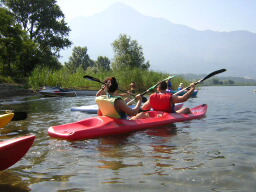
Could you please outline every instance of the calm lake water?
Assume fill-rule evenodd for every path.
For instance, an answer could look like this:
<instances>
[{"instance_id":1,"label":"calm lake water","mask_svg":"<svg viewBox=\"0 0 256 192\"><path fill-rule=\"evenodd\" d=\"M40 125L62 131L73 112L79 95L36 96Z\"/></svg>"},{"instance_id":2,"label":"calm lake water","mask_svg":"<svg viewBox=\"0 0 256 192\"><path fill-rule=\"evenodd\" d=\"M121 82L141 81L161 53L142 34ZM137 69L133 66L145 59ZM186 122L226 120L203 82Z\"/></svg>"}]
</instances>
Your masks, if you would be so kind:
<instances>
[{"instance_id":1,"label":"calm lake water","mask_svg":"<svg viewBox=\"0 0 256 192\"><path fill-rule=\"evenodd\" d=\"M47 131L50 126L74 122L94 115L78 112L74 112L69 109L73 106L77 106L94 104L94 97L54 98L48 98L40 96L17 100L1 101L0 109L12 109L28 112L28 119L21 121L13 121L3 129L0 129L0 141L21 136L33 134L37 137L32 147L22 160L5 171L0 171L0 191L22 191L51 192L55 191L62 192L77 192L84 191L97 192L102 191L106 192L135 191L144 192L169 191L194 192L231 191L248 192L256 190L256 98L255 87L201 87L198 94L197 98L193 98L186 102L184 106L193 107L204 103L208 104L207 116L202 119L176 123L163 127L154 128L119 136L71 142L52 138L48 136Z\"/></svg>"}]
</instances>

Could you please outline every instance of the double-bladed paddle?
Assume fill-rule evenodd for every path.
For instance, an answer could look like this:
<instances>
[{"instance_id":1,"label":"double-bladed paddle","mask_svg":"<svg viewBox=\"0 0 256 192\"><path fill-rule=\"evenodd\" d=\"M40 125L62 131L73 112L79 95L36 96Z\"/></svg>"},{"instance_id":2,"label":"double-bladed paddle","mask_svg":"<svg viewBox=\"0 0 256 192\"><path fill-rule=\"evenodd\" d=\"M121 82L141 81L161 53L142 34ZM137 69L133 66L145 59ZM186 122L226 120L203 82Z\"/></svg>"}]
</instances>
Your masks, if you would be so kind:
<instances>
[{"instance_id":1,"label":"double-bladed paddle","mask_svg":"<svg viewBox=\"0 0 256 192\"><path fill-rule=\"evenodd\" d=\"M198 84L213 76L221 73L226 71L226 69L221 69L216 71L215 71L209 74L205 77L195 82L195 84ZM188 90L192 87L190 86L187 87L175 93L174 95L177 95L184 91Z\"/></svg>"},{"instance_id":2,"label":"double-bladed paddle","mask_svg":"<svg viewBox=\"0 0 256 192\"><path fill-rule=\"evenodd\" d=\"M11 121L15 121L24 120L27 118L27 112L21 111L16 111L8 110L4 110L5 113L14 113L14 115Z\"/></svg>"},{"instance_id":3,"label":"double-bladed paddle","mask_svg":"<svg viewBox=\"0 0 256 192\"><path fill-rule=\"evenodd\" d=\"M145 91L139 95L142 96L148 93L149 92L154 90L160 83L160 82L169 80L170 79L176 76L171 76L159 82ZM133 99L127 103L128 105L132 103L135 99Z\"/></svg>"},{"instance_id":4,"label":"double-bladed paddle","mask_svg":"<svg viewBox=\"0 0 256 192\"><path fill-rule=\"evenodd\" d=\"M98 82L102 84L107 84L101 81L97 78L87 75L86 75L82 77L88 80ZM133 94L123 90L119 89L118 90L124 93L126 93L132 95L134 97L135 97L137 96ZM142 102L146 102L147 100L147 98L146 97L142 97Z\"/></svg>"}]
</instances>

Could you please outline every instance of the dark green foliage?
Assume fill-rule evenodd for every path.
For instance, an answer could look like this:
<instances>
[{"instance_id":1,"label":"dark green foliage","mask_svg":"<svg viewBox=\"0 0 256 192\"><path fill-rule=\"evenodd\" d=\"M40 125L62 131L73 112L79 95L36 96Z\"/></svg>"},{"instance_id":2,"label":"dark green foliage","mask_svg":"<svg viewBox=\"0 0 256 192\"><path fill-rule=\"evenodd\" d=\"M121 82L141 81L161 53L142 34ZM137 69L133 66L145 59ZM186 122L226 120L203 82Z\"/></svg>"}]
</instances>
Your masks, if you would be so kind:
<instances>
[{"instance_id":1,"label":"dark green foliage","mask_svg":"<svg viewBox=\"0 0 256 192\"><path fill-rule=\"evenodd\" d=\"M95 62L95 67L96 67L98 71L109 71L111 70L110 65L110 61L107 57L103 56L99 56Z\"/></svg>"},{"instance_id":2,"label":"dark green foliage","mask_svg":"<svg viewBox=\"0 0 256 192\"><path fill-rule=\"evenodd\" d=\"M135 40L130 39L132 38L124 34L121 34L118 39L113 42L112 45L115 54L114 56L114 60L112 64L112 68L113 70L120 69L124 68L124 67L145 69L146 71L150 66L150 65L148 61L146 63L144 57L142 47L137 44L139 43Z\"/></svg>"},{"instance_id":3,"label":"dark green foliage","mask_svg":"<svg viewBox=\"0 0 256 192\"><path fill-rule=\"evenodd\" d=\"M64 15L57 4L55 0L1 0L0 17L1 22L0 31L1 39L0 46L1 52L0 59L1 73L2 75L21 76L25 77L30 75L30 74L36 66L50 66L51 68L60 69L61 65L58 60L60 50L71 45L71 42L67 39L70 30L64 20ZM2 7L6 7L6 9Z\"/></svg>"},{"instance_id":4,"label":"dark green foliage","mask_svg":"<svg viewBox=\"0 0 256 192\"><path fill-rule=\"evenodd\" d=\"M69 69L71 73L75 73L78 68L81 67L85 70L89 67L94 65L94 61L90 59L90 58L87 52L87 47L82 47L78 46L73 48L72 56L70 57L68 62L65 62L65 66Z\"/></svg>"}]
</instances>

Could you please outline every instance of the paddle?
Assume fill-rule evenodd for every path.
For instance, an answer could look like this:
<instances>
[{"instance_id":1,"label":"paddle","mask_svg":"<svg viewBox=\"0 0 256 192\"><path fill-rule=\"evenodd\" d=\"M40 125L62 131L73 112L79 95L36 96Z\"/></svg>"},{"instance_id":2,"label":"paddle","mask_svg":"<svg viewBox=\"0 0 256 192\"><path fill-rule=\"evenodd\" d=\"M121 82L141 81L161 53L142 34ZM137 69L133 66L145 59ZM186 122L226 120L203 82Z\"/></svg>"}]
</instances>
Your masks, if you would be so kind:
<instances>
[{"instance_id":1,"label":"paddle","mask_svg":"<svg viewBox=\"0 0 256 192\"><path fill-rule=\"evenodd\" d=\"M142 96L148 93L149 92L154 90L160 83L160 82L169 80L170 79L176 76L171 76L159 82L145 91L139 95ZM133 99L127 103L128 105L132 103L135 99L136 98Z\"/></svg>"},{"instance_id":2,"label":"paddle","mask_svg":"<svg viewBox=\"0 0 256 192\"><path fill-rule=\"evenodd\" d=\"M85 79L98 82L102 84L106 84L105 83L101 81L97 78L87 75L83 76L84 79L85 77ZM118 90L124 93L127 93L131 95L134 97L135 97L137 96L131 93L128 93L129 92L119 89ZM147 100L146 96L145 98L144 96L142 99L142 102L146 102Z\"/></svg>"},{"instance_id":3,"label":"paddle","mask_svg":"<svg viewBox=\"0 0 256 192\"><path fill-rule=\"evenodd\" d=\"M226 69L222 69L215 71L209 74L205 77L195 82L195 84L198 84L213 76L226 71ZM190 89L192 87L189 86L175 93L174 95L177 95L182 92Z\"/></svg>"},{"instance_id":4,"label":"paddle","mask_svg":"<svg viewBox=\"0 0 256 192\"><path fill-rule=\"evenodd\" d=\"M19 111L21 112L9 110L5 110L5 113L14 113L14 115L11 121L15 121L24 120L27 118L27 112L25 112Z\"/></svg>"}]
</instances>

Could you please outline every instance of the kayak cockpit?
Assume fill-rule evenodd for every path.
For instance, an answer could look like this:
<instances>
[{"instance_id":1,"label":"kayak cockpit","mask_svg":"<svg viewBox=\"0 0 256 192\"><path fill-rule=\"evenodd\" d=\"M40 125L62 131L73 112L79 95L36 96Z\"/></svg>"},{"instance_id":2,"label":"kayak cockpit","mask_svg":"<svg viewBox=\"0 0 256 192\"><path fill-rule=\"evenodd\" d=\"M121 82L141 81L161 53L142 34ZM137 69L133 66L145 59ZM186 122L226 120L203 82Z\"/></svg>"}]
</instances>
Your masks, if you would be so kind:
<instances>
[{"instance_id":1,"label":"kayak cockpit","mask_svg":"<svg viewBox=\"0 0 256 192\"><path fill-rule=\"evenodd\" d=\"M153 118L157 118L162 117L165 113L166 112L158 111L150 111L149 113L148 111L149 117Z\"/></svg>"}]
</instances>

